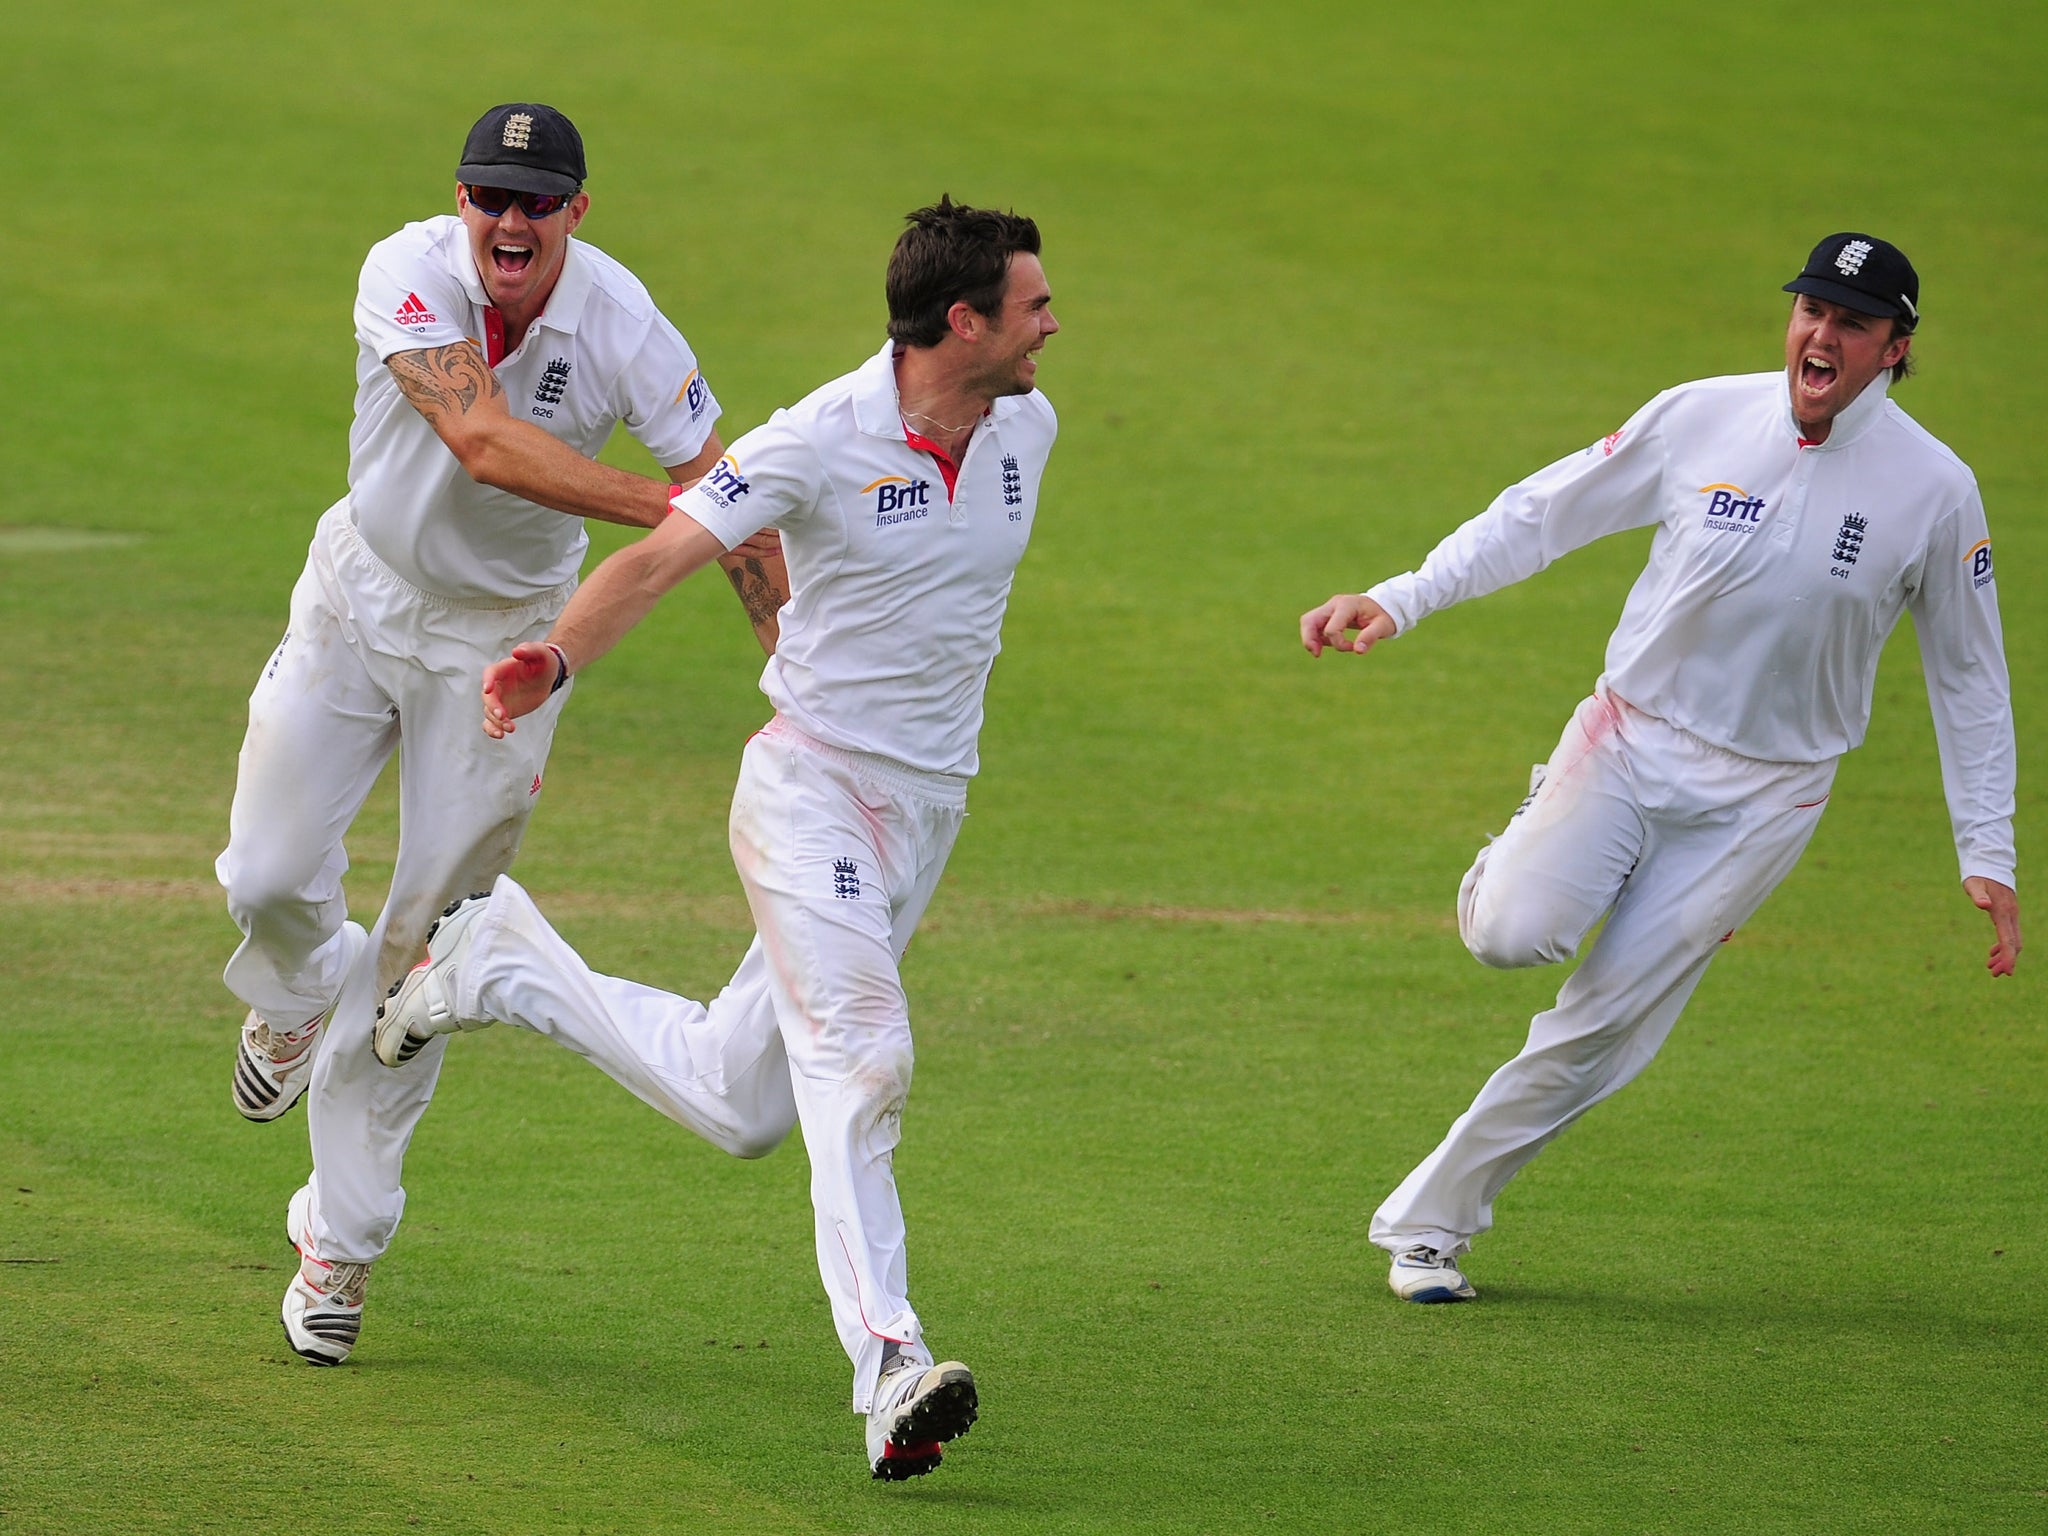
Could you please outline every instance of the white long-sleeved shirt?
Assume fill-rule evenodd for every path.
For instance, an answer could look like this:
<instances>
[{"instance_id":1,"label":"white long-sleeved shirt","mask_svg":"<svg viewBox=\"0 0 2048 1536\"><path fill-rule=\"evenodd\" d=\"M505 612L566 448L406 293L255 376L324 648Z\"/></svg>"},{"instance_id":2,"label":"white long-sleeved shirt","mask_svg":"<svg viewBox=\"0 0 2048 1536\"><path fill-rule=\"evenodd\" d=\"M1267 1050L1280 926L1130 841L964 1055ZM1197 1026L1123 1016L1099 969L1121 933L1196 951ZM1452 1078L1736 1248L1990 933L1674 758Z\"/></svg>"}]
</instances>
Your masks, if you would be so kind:
<instances>
[{"instance_id":1,"label":"white long-sleeved shirt","mask_svg":"<svg viewBox=\"0 0 2048 1536\"><path fill-rule=\"evenodd\" d=\"M780 529L792 593L760 685L781 716L828 745L882 756L922 771L970 778L976 772L984 696L1015 571L1031 535L1042 475L1058 429L1054 409L1039 393L999 398L971 436L951 487L932 455L909 442L897 394L892 346L741 437L711 474L673 502L731 548L766 525Z\"/></svg>"},{"instance_id":2,"label":"white long-sleeved shirt","mask_svg":"<svg viewBox=\"0 0 2048 1536\"><path fill-rule=\"evenodd\" d=\"M1656 525L1649 562L1632 589L1606 652L1605 684L1632 704L1723 749L1772 762L1825 762L1861 744L1867 729L1879 655L1903 608L1912 614L1919 641L1961 872L2012 884L2015 742L1986 519L1972 472L1890 400L1882 373L1813 446L1801 440L1783 373L1698 380L1660 394L1610 437L1519 482L1439 544L1420 568L1369 590L1403 633L1431 613L1529 577L1566 552L1621 529Z\"/></svg>"}]
</instances>

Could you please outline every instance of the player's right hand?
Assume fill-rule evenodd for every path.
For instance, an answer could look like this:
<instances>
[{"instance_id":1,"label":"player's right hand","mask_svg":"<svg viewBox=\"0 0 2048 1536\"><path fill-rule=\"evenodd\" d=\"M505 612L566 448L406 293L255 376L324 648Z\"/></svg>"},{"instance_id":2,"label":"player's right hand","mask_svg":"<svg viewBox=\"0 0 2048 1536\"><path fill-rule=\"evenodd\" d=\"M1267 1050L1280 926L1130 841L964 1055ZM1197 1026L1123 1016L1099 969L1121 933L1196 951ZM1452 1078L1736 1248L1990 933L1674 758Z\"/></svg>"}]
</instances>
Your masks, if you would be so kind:
<instances>
[{"instance_id":1,"label":"player's right hand","mask_svg":"<svg viewBox=\"0 0 2048 1536\"><path fill-rule=\"evenodd\" d=\"M1379 604L1362 594L1341 593L1301 617L1300 632L1302 643L1311 656L1320 656L1325 648L1364 654L1380 641L1396 634L1394 621ZM1349 631L1356 631L1355 641L1345 638Z\"/></svg>"},{"instance_id":2,"label":"player's right hand","mask_svg":"<svg viewBox=\"0 0 2048 1536\"><path fill-rule=\"evenodd\" d=\"M511 656L493 663L485 669L482 688L483 730L494 739L501 739L515 730L514 720L537 709L551 695L559 667L555 653L544 643L527 642L516 646Z\"/></svg>"}]
</instances>

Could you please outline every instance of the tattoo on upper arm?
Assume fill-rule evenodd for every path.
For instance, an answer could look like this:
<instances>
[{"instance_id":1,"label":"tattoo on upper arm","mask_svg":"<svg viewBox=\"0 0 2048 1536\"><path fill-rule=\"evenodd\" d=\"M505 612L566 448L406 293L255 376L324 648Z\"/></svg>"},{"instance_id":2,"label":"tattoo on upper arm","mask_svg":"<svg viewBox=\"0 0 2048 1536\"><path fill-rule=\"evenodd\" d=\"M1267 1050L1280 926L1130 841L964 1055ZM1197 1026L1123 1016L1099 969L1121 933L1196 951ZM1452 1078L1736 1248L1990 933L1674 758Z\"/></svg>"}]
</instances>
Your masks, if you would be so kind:
<instances>
[{"instance_id":1,"label":"tattoo on upper arm","mask_svg":"<svg viewBox=\"0 0 2048 1536\"><path fill-rule=\"evenodd\" d=\"M472 343L465 342L393 354L386 362L405 396L430 423L438 423L446 414L465 415L481 399L502 398L504 391L478 349Z\"/></svg>"},{"instance_id":2,"label":"tattoo on upper arm","mask_svg":"<svg viewBox=\"0 0 2048 1536\"><path fill-rule=\"evenodd\" d=\"M787 594L779 589L767 574L763 561L750 556L740 564L728 568L728 575L742 603L751 625L758 629L774 621L779 610L787 600Z\"/></svg>"}]
</instances>

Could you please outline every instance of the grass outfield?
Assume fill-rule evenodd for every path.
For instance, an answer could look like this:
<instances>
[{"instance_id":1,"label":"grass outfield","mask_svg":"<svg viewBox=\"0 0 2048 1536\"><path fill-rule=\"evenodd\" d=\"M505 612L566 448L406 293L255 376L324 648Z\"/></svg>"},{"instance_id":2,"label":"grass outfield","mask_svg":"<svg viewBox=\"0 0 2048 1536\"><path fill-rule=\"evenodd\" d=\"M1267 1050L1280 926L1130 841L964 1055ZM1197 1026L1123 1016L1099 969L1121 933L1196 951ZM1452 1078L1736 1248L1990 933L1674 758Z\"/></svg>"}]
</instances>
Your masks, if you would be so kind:
<instances>
[{"instance_id":1,"label":"grass outfield","mask_svg":"<svg viewBox=\"0 0 2048 1536\"><path fill-rule=\"evenodd\" d=\"M126 2L25 8L0 55L13 200L0 232L10 389L0 447L0 599L10 700L0 770L0 1535L316 1528L372 1532L2037 1532L2048 1527L2048 952L1999 985L1981 971L1990 928L1960 896L1910 629L1887 652L1870 743L1849 759L1809 857L1720 959L1654 1070L1531 1165L1472 1260L1478 1306L1405 1308L1388 1297L1365 1218L1519 1040L1561 974L1484 972L1452 931L1456 878L1589 686L1644 541L1616 539L1360 661L1302 657L1293 619L1332 590L1404 568L1512 478L1599 436L1668 383L1774 364L1788 278L1820 233L1870 227L1913 253L1929 315L1901 402L1976 468L1992 519L2021 741L2023 851L2035 854L2048 697L2043 464L2048 18L2010 5L1873 3L1825 20L1744 1L1703 11L1586 3L1373 16L1362 7L1042 6L957 15L918 6L355 5L334 13L225 0L181 11ZM344 486L354 275L370 242L447 204L459 136L481 106L520 95L555 101L580 123L594 169L587 237L638 271L697 346L734 436L877 344L882 264L902 211L944 190L1036 214L1062 322L1041 374L1064 424L996 670L973 817L907 966L920 1058L899 1164L918 1302L937 1346L975 1365L986 1413L933 1479L872 1485L814 1268L801 1147L744 1165L695 1142L565 1052L505 1029L461 1040L408 1161L409 1208L347 1367L308 1370L282 1344L283 1204L306 1168L303 1119L252 1128L229 1109L231 928L214 885L247 689L275 642L315 516ZM594 964L700 995L723 980L747 935L722 823L740 741L762 718L752 643L727 592L687 587L579 685L518 872ZM391 870L393 798L381 790L352 840L351 900L369 917Z\"/></svg>"}]
</instances>

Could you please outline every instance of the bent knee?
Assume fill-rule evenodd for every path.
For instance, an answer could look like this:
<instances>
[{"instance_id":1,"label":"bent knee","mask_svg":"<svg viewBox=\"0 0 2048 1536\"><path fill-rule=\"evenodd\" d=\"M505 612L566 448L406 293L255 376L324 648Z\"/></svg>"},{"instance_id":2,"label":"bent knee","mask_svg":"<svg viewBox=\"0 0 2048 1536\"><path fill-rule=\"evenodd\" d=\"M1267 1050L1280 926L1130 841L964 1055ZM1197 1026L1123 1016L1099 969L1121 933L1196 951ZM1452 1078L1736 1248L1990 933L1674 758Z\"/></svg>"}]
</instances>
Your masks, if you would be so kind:
<instances>
[{"instance_id":1,"label":"bent knee","mask_svg":"<svg viewBox=\"0 0 2048 1536\"><path fill-rule=\"evenodd\" d=\"M287 855L238 860L221 875L229 910L245 931L279 921L292 922L315 914L336 895L333 883L323 878L323 865Z\"/></svg>"},{"instance_id":2,"label":"bent knee","mask_svg":"<svg viewBox=\"0 0 2048 1536\"><path fill-rule=\"evenodd\" d=\"M1513 969L1555 963L1573 958L1577 950L1579 934L1557 932L1557 926L1544 913L1526 910L1503 912L1478 908L1461 926L1461 937L1472 957L1490 968Z\"/></svg>"},{"instance_id":3,"label":"bent knee","mask_svg":"<svg viewBox=\"0 0 2048 1536\"><path fill-rule=\"evenodd\" d=\"M721 1136L718 1143L729 1154L745 1160L755 1160L766 1156L778 1148L786 1139L794 1124L794 1113L787 1122L773 1125L734 1127Z\"/></svg>"}]
</instances>

